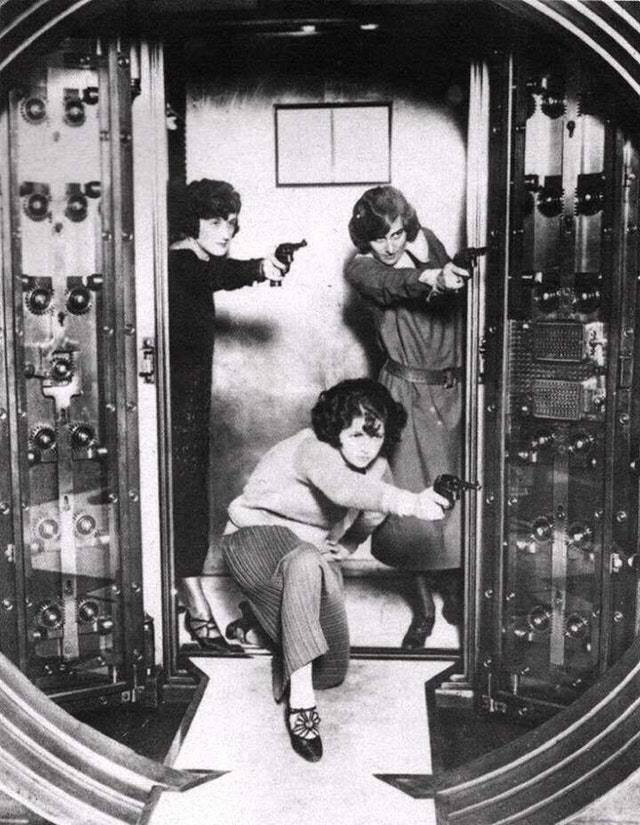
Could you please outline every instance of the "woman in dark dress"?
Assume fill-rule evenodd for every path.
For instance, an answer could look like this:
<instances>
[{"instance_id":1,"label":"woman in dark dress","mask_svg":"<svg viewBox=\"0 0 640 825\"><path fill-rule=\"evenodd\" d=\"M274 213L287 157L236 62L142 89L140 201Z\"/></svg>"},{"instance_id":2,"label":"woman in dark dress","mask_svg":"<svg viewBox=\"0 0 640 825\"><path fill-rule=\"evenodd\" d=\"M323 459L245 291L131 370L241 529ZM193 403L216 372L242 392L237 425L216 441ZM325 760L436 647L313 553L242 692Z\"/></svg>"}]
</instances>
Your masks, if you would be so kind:
<instances>
[{"instance_id":1,"label":"woman in dark dress","mask_svg":"<svg viewBox=\"0 0 640 825\"><path fill-rule=\"evenodd\" d=\"M209 546L209 494L208 475L210 440L211 387L215 313L213 293L219 290L231 290L267 280L280 281L285 266L274 258L235 260L228 257L230 242L239 229L238 216L241 206L240 196L228 182L203 179L174 189L170 198L170 223L175 240L169 251L169 307L173 510L174 566L179 595L186 609L186 627L191 636L201 647L216 650L228 649L213 618L200 579L203 563Z\"/></svg>"},{"instance_id":2,"label":"woman in dark dress","mask_svg":"<svg viewBox=\"0 0 640 825\"><path fill-rule=\"evenodd\" d=\"M462 382L464 305L459 293L470 273L452 263L444 247L432 231L420 226L416 212L399 190L387 185L368 190L355 204L348 230L359 252L346 267L346 278L371 306L380 344L386 358L378 379L407 410L409 420L401 441L389 457L396 484L416 492L430 486L440 473L460 474L462 437ZM446 619L457 622L461 608L459 595L461 556L460 508L455 508L440 522L429 522L389 517L372 538L372 554L384 563L416 573L414 617L401 645L408 649L421 648L433 629L435 611L432 589L444 590Z\"/></svg>"}]
</instances>

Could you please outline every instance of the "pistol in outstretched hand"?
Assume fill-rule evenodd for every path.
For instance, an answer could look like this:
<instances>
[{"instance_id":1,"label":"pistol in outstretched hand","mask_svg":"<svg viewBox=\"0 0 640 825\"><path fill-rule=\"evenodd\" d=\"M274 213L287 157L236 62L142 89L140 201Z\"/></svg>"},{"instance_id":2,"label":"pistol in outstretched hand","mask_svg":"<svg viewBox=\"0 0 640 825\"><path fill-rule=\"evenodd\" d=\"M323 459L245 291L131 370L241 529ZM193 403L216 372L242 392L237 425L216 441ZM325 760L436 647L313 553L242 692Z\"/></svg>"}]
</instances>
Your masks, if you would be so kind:
<instances>
[{"instance_id":1,"label":"pistol in outstretched hand","mask_svg":"<svg viewBox=\"0 0 640 825\"><path fill-rule=\"evenodd\" d=\"M451 474L440 474L435 480L433 486L434 491L441 495L450 502L449 507L443 508L448 510L452 509L456 501L460 499L463 492L470 490L476 490L480 489L480 485L477 481L473 482L466 481L455 475Z\"/></svg>"},{"instance_id":2,"label":"pistol in outstretched hand","mask_svg":"<svg viewBox=\"0 0 640 825\"><path fill-rule=\"evenodd\" d=\"M276 248L274 254L276 259L282 263L285 267L282 271L282 276L286 275L289 271L294 258L295 252L301 248L307 246L307 242L304 238L300 243L291 243L287 242L279 244ZM281 286L281 281L272 281L270 286Z\"/></svg>"},{"instance_id":3,"label":"pistol in outstretched hand","mask_svg":"<svg viewBox=\"0 0 640 825\"><path fill-rule=\"evenodd\" d=\"M454 255L453 262L455 265L467 270L471 270L477 263L478 257L486 255L487 247L467 247L462 249Z\"/></svg>"}]
</instances>

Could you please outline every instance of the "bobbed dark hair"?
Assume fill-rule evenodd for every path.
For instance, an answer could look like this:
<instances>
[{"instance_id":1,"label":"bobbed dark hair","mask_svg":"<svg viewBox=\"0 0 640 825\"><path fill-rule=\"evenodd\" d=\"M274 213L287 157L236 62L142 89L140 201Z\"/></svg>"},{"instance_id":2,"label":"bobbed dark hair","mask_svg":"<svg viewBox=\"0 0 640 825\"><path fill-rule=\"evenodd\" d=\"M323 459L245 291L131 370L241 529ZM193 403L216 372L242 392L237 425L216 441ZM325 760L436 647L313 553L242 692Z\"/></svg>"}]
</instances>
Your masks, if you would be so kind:
<instances>
[{"instance_id":1,"label":"bobbed dark hair","mask_svg":"<svg viewBox=\"0 0 640 825\"><path fill-rule=\"evenodd\" d=\"M197 238L199 233L199 220L219 217L227 219L230 214L239 214L241 207L241 197L229 182L203 178L185 185L183 181L174 181L170 183L168 193L168 205L170 242L188 237ZM239 231L239 224L235 230L234 235Z\"/></svg>"},{"instance_id":2,"label":"bobbed dark hair","mask_svg":"<svg viewBox=\"0 0 640 825\"><path fill-rule=\"evenodd\" d=\"M381 421L385 426L385 436L381 453L386 456L400 439L402 431L407 421L407 414L403 405L393 399L386 387L370 378L346 379L321 393L311 412L312 427L318 439L336 448L340 447L339 435L344 429L349 427L355 418L364 414L365 420L365 431L373 433Z\"/></svg>"},{"instance_id":3,"label":"bobbed dark hair","mask_svg":"<svg viewBox=\"0 0 640 825\"><path fill-rule=\"evenodd\" d=\"M369 251L371 241L385 236L396 219L400 217L409 242L416 239L420 226L415 208L409 203L401 191L389 185L370 188L358 200L353 208L353 213L349 223L349 233L353 243L362 254Z\"/></svg>"}]
</instances>

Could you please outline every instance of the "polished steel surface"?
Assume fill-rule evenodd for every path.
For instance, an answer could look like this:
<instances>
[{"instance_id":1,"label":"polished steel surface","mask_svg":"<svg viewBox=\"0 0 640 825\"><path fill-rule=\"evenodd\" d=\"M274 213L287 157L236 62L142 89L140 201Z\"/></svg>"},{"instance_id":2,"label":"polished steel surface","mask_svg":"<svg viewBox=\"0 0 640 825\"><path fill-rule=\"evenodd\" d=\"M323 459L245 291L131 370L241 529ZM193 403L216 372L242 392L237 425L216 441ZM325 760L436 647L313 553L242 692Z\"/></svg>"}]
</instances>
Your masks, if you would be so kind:
<instances>
[{"instance_id":1,"label":"polished steel surface","mask_svg":"<svg viewBox=\"0 0 640 825\"><path fill-rule=\"evenodd\" d=\"M0 772L4 792L51 822L61 825L132 825L139 822L155 789L181 791L214 777L210 772L175 770L141 756L73 718L36 688L7 658L0 654Z\"/></svg>"}]
</instances>

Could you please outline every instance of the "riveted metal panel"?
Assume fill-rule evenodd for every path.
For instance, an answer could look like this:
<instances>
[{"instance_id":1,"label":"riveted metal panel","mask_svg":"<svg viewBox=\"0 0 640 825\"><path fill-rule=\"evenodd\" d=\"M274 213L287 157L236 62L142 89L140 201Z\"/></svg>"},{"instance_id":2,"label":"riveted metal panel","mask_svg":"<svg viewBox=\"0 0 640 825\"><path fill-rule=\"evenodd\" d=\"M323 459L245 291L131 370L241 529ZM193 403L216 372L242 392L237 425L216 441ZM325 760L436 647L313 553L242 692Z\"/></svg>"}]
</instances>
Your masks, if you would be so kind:
<instances>
[{"instance_id":1,"label":"riveted metal panel","mask_svg":"<svg viewBox=\"0 0 640 825\"><path fill-rule=\"evenodd\" d=\"M3 113L8 160L3 177L3 207L11 241L4 281L6 331L3 342L9 353L7 454L11 455L11 498L6 500L13 529L12 574L4 580L2 597L13 600L18 627L18 650L6 650L36 684L53 695L137 687L144 651L137 448L136 359L129 63L115 44L67 40L64 48L34 61L33 68L9 89Z\"/></svg>"},{"instance_id":2,"label":"riveted metal panel","mask_svg":"<svg viewBox=\"0 0 640 825\"><path fill-rule=\"evenodd\" d=\"M502 332L503 347L495 346L487 358L486 384L497 389L496 397L485 412L488 453L501 456L502 476L485 497L486 526L481 553L493 553L494 567L485 566L481 586L481 649L477 671L480 691L488 711L510 713L536 721L572 701L616 659L630 642L636 625L635 531L637 523L637 483L632 471L631 397L634 380L634 338L630 316L636 304L637 255L634 246L637 229L636 144L606 107L606 98L591 67L572 57L529 55L524 51L515 58L510 171L509 247L505 302L493 302L493 328ZM491 428L489 417L502 424Z\"/></svg>"}]
</instances>

